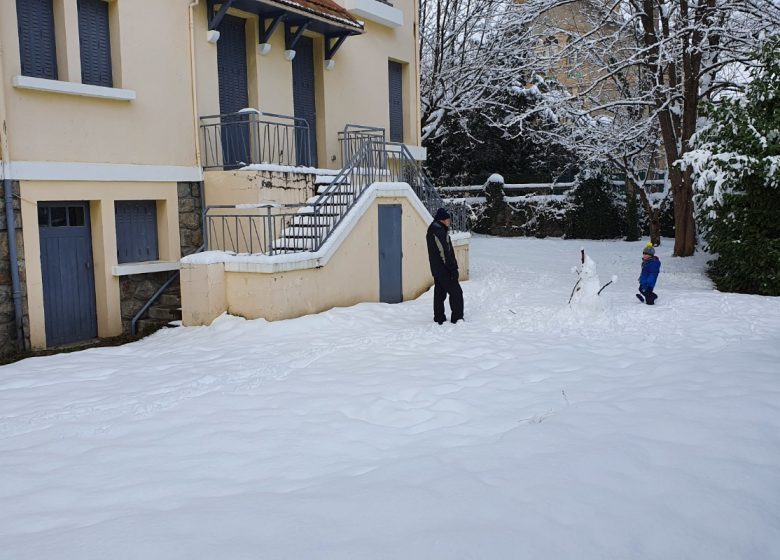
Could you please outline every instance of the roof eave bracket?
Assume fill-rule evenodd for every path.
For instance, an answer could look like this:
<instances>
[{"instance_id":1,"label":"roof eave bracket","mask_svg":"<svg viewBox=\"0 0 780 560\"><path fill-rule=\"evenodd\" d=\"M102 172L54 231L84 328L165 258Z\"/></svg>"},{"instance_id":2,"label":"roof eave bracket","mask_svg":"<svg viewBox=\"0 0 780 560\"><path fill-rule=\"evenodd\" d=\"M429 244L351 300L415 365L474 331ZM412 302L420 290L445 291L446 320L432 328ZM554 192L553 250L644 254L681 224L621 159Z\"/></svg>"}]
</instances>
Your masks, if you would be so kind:
<instances>
[{"instance_id":1,"label":"roof eave bracket","mask_svg":"<svg viewBox=\"0 0 780 560\"><path fill-rule=\"evenodd\" d=\"M230 7L231 7L235 0L225 0L223 1L219 10L216 14L213 14L213 8L216 3L214 0L210 0L208 3L209 8L209 15L214 15L209 19L208 29L209 31L214 30L219 26L227 12Z\"/></svg>"},{"instance_id":2,"label":"roof eave bracket","mask_svg":"<svg viewBox=\"0 0 780 560\"><path fill-rule=\"evenodd\" d=\"M325 60L332 60L338 50L342 45L346 39L349 35L346 33L335 35L325 35Z\"/></svg>"},{"instance_id":3,"label":"roof eave bracket","mask_svg":"<svg viewBox=\"0 0 780 560\"><path fill-rule=\"evenodd\" d=\"M280 23L285 19L286 15L285 13L281 13L269 18L260 18L260 32L259 43L269 43L272 35L275 31ZM266 24L267 23L270 19L270 23Z\"/></svg>"},{"instance_id":4,"label":"roof eave bracket","mask_svg":"<svg viewBox=\"0 0 780 560\"><path fill-rule=\"evenodd\" d=\"M294 50L297 43L302 36L305 30L311 25L311 21L307 21L296 25L286 22L285 23L285 50Z\"/></svg>"}]
</instances>

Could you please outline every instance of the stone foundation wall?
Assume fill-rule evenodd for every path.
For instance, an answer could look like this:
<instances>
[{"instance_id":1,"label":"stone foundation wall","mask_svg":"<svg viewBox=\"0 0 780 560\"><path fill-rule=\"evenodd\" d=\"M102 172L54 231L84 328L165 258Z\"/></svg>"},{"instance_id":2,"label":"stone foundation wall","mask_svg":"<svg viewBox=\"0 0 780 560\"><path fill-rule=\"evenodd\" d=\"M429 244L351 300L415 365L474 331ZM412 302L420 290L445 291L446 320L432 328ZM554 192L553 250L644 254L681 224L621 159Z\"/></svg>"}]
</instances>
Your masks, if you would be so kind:
<instances>
[{"instance_id":1,"label":"stone foundation wall","mask_svg":"<svg viewBox=\"0 0 780 560\"><path fill-rule=\"evenodd\" d=\"M131 332L131 323L134 316L146 303L149 299L167 280L173 272L166 272L132 275L120 277L121 310L123 327L123 331L126 335ZM176 280L166 291L163 297L172 296L180 303L179 284Z\"/></svg>"},{"instance_id":2,"label":"stone foundation wall","mask_svg":"<svg viewBox=\"0 0 780 560\"><path fill-rule=\"evenodd\" d=\"M179 223L181 246L181 255L185 256L193 253L203 244L202 219L203 202L202 197L202 184L195 182L183 182L178 184Z\"/></svg>"},{"instance_id":3,"label":"stone foundation wall","mask_svg":"<svg viewBox=\"0 0 780 560\"><path fill-rule=\"evenodd\" d=\"M4 357L17 351L15 311L11 275L11 266L9 252L8 226L6 219L3 182L0 180L0 201L2 201L2 208L0 212L0 357ZM29 349L29 321L27 307L27 295L25 263L19 193L20 191L18 182L12 182L14 197L13 205L14 211L14 222L13 226L16 230L17 252L22 295L23 321L23 328L24 334L23 349Z\"/></svg>"}]
</instances>

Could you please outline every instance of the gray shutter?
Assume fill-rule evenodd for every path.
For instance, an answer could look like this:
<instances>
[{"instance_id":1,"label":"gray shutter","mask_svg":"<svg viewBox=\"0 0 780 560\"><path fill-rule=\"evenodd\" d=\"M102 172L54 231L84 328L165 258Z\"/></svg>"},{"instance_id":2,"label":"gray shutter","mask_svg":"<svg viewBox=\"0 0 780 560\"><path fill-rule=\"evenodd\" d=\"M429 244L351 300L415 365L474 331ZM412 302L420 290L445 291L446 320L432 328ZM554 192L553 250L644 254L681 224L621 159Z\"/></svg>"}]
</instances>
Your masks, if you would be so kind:
<instances>
[{"instance_id":1,"label":"gray shutter","mask_svg":"<svg viewBox=\"0 0 780 560\"><path fill-rule=\"evenodd\" d=\"M403 111L402 64L390 61L388 68L390 127L390 140L394 142L403 142L404 131L403 130Z\"/></svg>"},{"instance_id":2,"label":"gray shutter","mask_svg":"<svg viewBox=\"0 0 780 560\"><path fill-rule=\"evenodd\" d=\"M158 247L156 213L156 201L116 201L115 209L118 263L151 261L159 258Z\"/></svg>"},{"instance_id":3,"label":"gray shutter","mask_svg":"<svg viewBox=\"0 0 780 560\"><path fill-rule=\"evenodd\" d=\"M113 87L110 40L108 3L102 0L78 0L78 12L81 66L82 70L82 83L86 84Z\"/></svg>"},{"instance_id":4,"label":"gray shutter","mask_svg":"<svg viewBox=\"0 0 780 560\"><path fill-rule=\"evenodd\" d=\"M250 146L250 130L247 115L237 114L239 110L249 107L246 35L246 20L238 17L226 15L217 29L221 35L217 45L218 82L220 113L222 114L221 143L224 169L233 169L252 163Z\"/></svg>"},{"instance_id":5,"label":"gray shutter","mask_svg":"<svg viewBox=\"0 0 780 560\"><path fill-rule=\"evenodd\" d=\"M58 76L57 68L56 49L52 0L16 0L20 54L22 75L56 80Z\"/></svg>"},{"instance_id":6,"label":"gray shutter","mask_svg":"<svg viewBox=\"0 0 780 560\"><path fill-rule=\"evenodd\" d=\"M307 166L317 167L316 116L316 103L313 42L311 38L305 36L300 38L296 46L296 55L292 62L293 102L294 108L294 116L303 119L307 122L309 131L308 146L304 135L296 132L297 164Z\"/></svg>"}]
</instances>

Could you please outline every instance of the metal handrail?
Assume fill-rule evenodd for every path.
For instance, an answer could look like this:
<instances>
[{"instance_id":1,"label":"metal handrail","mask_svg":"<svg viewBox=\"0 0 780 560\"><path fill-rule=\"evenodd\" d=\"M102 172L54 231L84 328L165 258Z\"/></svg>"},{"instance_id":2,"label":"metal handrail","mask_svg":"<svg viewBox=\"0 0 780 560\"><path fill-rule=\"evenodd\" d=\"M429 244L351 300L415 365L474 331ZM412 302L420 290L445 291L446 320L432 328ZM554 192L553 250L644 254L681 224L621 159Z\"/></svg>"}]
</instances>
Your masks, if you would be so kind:
<instances>
[{"instance_id":1,"label":"metal handrail","mask_svg":"<svg viewBox=\"0 0 780 560\"><path fill-rule=\"evenodd\" d=\"M454 231L469 231L468 222L468 207L463 204L446 203L440 195L433 182L422 167L421 163L414 158L406 145L398 142L389 142L386 144L397 148L391 152L400 154L401 169L399 181L406 182L411 186L417 196L423 203L432 215L440 208L445 208L451 215L451 223L450 228Z\"/></svg>"},{"instance_id":2,"label":"metal handrail","mask_svg":"<svg viewBox=\"0 0 780 560\"><path fill-rule=\"evenodd\" d=\"M349 123L344 126L343 130L338 132L338 139L341 149L342 167L346 167L365 141L378 141L384 143L386 139L385 128Z\"/></svg>"},{"instance_id":3,"label":"metal handrail","mask_svg":"<svg viewBox=\"0 0 780 560\"><path fill-rule=\"evenodd\" d=\"M131 321L131 336L135 336L137 332L137 323L145 314L148 310L159 298L164 292L176 279L180 274L180 270L176 270L147 301L142 307L134 316ZM197 248L192 254L198 253L203 251L205 247L205 243Z\"/></svg>"},{"instance_id":4,"label":"metal handrail","mask_svg":"<svg viewBox=\"0 0 780 560\"><path fill-rule=\"evenodd\" d=\"M237 168L252 164L273 164L289 166L310 166L312 162L309 124L304 118L248 109L234 113L204 116L200 118L203 169L224 168Z\"/></svg>"}]
</instances>

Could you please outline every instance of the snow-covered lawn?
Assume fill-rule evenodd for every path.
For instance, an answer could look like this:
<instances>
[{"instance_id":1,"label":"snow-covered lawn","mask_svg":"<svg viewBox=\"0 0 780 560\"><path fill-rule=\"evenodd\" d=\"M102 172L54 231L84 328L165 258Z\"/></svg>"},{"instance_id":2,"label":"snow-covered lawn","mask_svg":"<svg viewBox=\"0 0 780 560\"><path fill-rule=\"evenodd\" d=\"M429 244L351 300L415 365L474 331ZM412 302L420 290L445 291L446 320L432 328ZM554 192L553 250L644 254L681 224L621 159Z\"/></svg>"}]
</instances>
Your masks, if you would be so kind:
<instances>
[{"instance_id":1,"label":"snow-covered lawn","mask_svg":"<svg viewBox=\"0 0 780 560\"><path fill-rule=\"evenodd\" d=\"M131 345L28 360L0 369L0 558L5 559L518 559L780 559L780 299L717 293L702 273L704 258L672 259L669 239L658 252L663 262L655 308L634 299L642 243L476 238L472 244L472 280L464 284L467 323L439 326L432 323L431 294L400 305L366 304L275 324L223 316L211 327L168 330ZM576 313L566 307L581 244L595 260L603 283L616 273L620 280L603 292L603 314Z\"/></svg>"}]
</instances>

